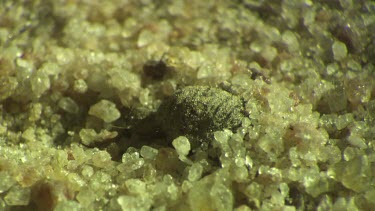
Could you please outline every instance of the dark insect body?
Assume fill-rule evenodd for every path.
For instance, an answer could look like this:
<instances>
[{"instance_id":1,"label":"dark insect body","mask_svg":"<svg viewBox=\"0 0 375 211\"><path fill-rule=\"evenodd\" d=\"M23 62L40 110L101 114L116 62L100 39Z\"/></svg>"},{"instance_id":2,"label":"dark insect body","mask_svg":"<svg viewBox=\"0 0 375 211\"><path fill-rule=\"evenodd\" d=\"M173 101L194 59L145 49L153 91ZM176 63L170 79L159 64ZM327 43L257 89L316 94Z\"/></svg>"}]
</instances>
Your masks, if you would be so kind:
<instances>
[{"instance_id":1,"label":"dark insect body","mask_svg":"<svg viewBox=\"0 0 375 211\"><path fill-rule=\"evenodd\" d=\"M162 80L164 76L171 68L166 65L162 60L158 61L150 60L152 61L148 61L143 67L143 71L145 75L155 80Z\"/></svg>"},{"instance_id":2,"label":"dark insect body","mask_svg":"<svg viewBox=\"0 0 375 211\"><path fill-rule=\"evenodd\" d=\"M170 141L179 136L183 135L188 137L193 148L199 145L202 141L207 139L215 131L225 129L229 129L234 130L240 126L244 116L243 111L244 110L242 101L239 97L220 89L206 86L190 86L177 90L175 94L166 100L159 108L155 115L155 121L167 138Z\"/></svg>"}]
</instances>

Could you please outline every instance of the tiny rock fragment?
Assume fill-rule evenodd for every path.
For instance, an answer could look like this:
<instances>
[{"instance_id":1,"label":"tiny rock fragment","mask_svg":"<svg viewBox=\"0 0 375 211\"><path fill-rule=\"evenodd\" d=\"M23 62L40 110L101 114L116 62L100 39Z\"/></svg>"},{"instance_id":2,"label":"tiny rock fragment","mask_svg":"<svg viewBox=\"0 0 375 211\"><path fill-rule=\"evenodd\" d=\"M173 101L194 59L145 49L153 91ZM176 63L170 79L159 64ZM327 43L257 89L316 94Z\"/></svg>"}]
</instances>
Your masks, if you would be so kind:
<instances>
[{"instance_id":1,"label":"tiny rock fragment","mask_svg":"<svg viewBox=\"0 0 375 211\"><path fill-rule=\"evenodd\" d=\"M262 50L261 55L267 62L272 62L277 55L277 49L271 46L268 46L266 47Z\"/></svg>"},{"instance_id":2,"label":"tiny rock fragment","mask_svg":"<svg viewBox=\"0 0 375 211\"><path fill-rule=\"evenodd\" d=\"M182 156L186 156L189 153L190 149L190 144L189 140L185 137L183 136L179 136L179 137L173 140L172 144L176 150L178 154Z\"/></svg>"},{"instance_id":3,"label":"tiny rock fragment","mask_svg":"<svg viewBox=\"0 0 375 211\"><path fill-rule=\"evenodd\" d=\"M80 130L79 135L83 144L87 146L91 146L95 144L104 142L109 139L115 138L117 136L117 132L113 132L105 130L103 130L99 133L95 133L97 132L93 129L87 129L85 128Z\"/></svg>"},{"instance_id":4,"label":"tiny rock fragment","mask_svg":"<svg viewBox=\"0 0 375 211\"><path fill-rule=\"evenodd\" d=\"M299 49L299 43L298 39L295 34L291 31L288 30L282 34L282 40L286 45L288 49L291 53L297 52Z\"/></svg>"},{"instance_id":5,"label":"tiny rock fragment","mask_svg":"<svg viewBox=\"0 0 375 211\"><path fill-rule=\"evenodd\" d=\"M90 178L94 173L94 171L93 167L89 166L90 165L85 165L82 169L82 173L81 171L82 176L86 178Z\"/></svg>"},{"instance_id":6,"label":"tiny rock fragment","mask_svg":"<svg viewBox=\"0 0 375 211\"><path fill-rule=\"evenodd\" d=\"M40 103L34 103L36 104L32 104L30 110L29 120L33 122L39 120L41 116L42 110L42 104Z\"/></svg>"},{"instance_id":7,"label":"tiny rock fragment","mask_svg":"<svg viewBox=\"0 0 375 211\"><path fill-rule=\"evenodd\" d=\"M110 154L106 151L97 151L93 153L93 159L92 157L93 164L95 167L104 168L106 166L110 165L111 159L111 158Z\"/></svg>"},{"instance_id":8,"label":"tiny rock fragment","mask_svg":"<svg viewBox=\"0 0 375 211\"><path fill-rule=\"evenodd\" d=\"M1 77L0 80L0 100L3 100L7 98L13 94L13 93L16 89L18 85L18 82L16 78L14 77Z\"/></svg>"},{"instance_id":9,"label":"tiny rock fragment","mask_svg":"<svg viewBox=\"0 0 375 211\"><path fill-rule=\"evenodd\" d=\"M29 128L25 130L22 134L22 138L26 140L27 141L31 141L29 142L35 141L35 132L34 128L30 127Z\"/></svg>"},{"instance_id":10,"label":"tiny rock fragment","mask_svg":"<svg viewBox=\"0 0 375 211\"><path fill-rule=\"evenodd\" d=\"M136 194L140 194L140 195L145 193L146 191L146 183L139 179L130 179L126 181L125 180L125 185L130 194Z\"/></svg>"},{"instance_id":11,"label":"tiny rock fragment","mask_svg":"<svg viewBox=\"0 0 375 211\"><path fill-rule=\"evenodd\" d=\"M151 206L151 200L148 198L131 196L123 195L119 197L118 197L117 201L120 206L121 206L122 210L149 210Z\"/></svg>"},{"instance_id":12,"label":"tiny rock fragment","mask_svg":"<svg viewBox=\"0 0 375 211\"><path fill-rule=\"evenodd\" d=\"M113 102L106 100L101 100L101 101L94 105L90 107L89 112L90 115L97 117L107 123L108 123L112 122L116 120L120 117L120 113Z\"/></svg>"},{"instance_id":13,"label":"tiny rock fragment","mask_svg":"<svg viewBox=\"0 0 375 211\"><path fill-rule=\"evenodd\" d=\"M191 181L196 181L200 179L202 175L203 171L203 167L202 165L198 163L194 163L190 168L188 174L188 180Z\"/></svg>"},{"instance_id":14,"label":"tiny rock fragment","mask_svg":"<svg viewBox=\"0 0 375 211\"><path fill-rule=\"evenodd\" d=\"M4 199L7 204L11 206L17 206L28 205L30 200L30 194L31 192L29 188L24 188L20 186L16 185L17 186L13 186L5 196Z\"/></svg>"},{"instance_id":15,"label":"tiny rock fragment","mask_svg":"<svg viewBox=\"0 0 375 211\"><path fill-rule=\"evenodd\" d=\"M332 46L333 55L335 60L338 61L342 60L343 59L347 56L347 49L346 45L342 42L338 41L335 41Z\"/></svg>"},{"instance_id":16,"label":"tiny rock fragment","mask_svg":"<svg viewBox=\"0 0 375 211\"><path fill-rule=\"evenodd\" d=\"M55 208L54 210L57 211L77 211L81 210L81 206L78 202L71 200L65 200L67 201L62 201L58 202L58 203Z\"/></svg>"},{"instance_id":17,"label":"tiny rock fragment","mask_svg":"<svg viewBox=\"0 0 375 211\"><path fill-rule=\"evenodd\" d=\"M79 109L79 107L75 101L69 97L64 97L59 100L58 105L60 108L69 113L76 114L78 113Z\"/></svg>"},{"instance_id":18,"label":"tiny rock fragment","mask_svg":"<svg viewBox=\"0 0 375 211\"><path fill-rule=\"evenodd\" d=\"M145 145L144 147L143 145L140 151L141 156L144 158L153 160L157 155L158 154L158 150L156 149Z\"/></svg>"},{"instance_id":19,"label":"tiny rock fragment","mask_svg":"<svg viewBox=\"0 0 375 211\"><path fill-rule=\"evenodd\" d=\"M6 191L11 187L12 187L15 182L9 173L8 173L4 171L0 171L0 193L4 193Z\"/></svg>"},{"instance_id":20,"label":"tiny rock fragment","mask_svg":"<svg viewBox=\"0 0 375 211\"><path fill-rule=\"evenodd\" d=\"M86 83L83 79L79 79L75 81L74 82L74 91L76 91L78 93L85 93L87 91L88 87Z\"/></svg>"},{"instance_id":21,"label":"tiny rock fragment","mask_svg":"<svg viewBox=\"0 0 375 211\"><path fill-rule=\"evenodd\" d=\"M31 78L31 89L36 97L38 98L49 89L51 85L50 82L49 76L41 72L38 72L36 75Z\"/></svg>"},{"instance_id":22,"label":"tiny rock fragment","mask_svg":"<svg viewBox=\"0 0 375 211\"><path fill-rule=\"evenodd\" d=\"M91 204L95 199L96 196L94 191L89 188L83 188L77 195L76 197L77 199L82 205L87 206Z\"/></svg>"},{"instance_id":23,"label":"tiny rock fragment","mask_svg":"<svg viewBox=\"0 0 375 211\"><path fill-rule=\"evenodd\" d=\"M80 130L79 135L81 139L83 144L87 145L91 145L91 144L95 143L95 142L97 139L98 134L96 133L94 129L81 129L81 132Z\"/></svg>"}]
</instances>

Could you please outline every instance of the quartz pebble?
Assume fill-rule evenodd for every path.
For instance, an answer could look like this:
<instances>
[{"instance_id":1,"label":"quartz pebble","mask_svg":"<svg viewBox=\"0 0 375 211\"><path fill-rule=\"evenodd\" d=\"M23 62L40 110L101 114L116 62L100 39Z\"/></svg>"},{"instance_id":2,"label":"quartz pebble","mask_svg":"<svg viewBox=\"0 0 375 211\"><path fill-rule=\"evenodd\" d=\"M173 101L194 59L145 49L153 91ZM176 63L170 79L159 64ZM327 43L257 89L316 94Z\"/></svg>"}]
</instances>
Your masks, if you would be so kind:
<instances>
[{"instance_id":1,"label":"quartz pebble","mask_svg":"<svg viewBox=\"0 0 375 211\"><path fill-rule=\"evenodd\" d=\"M75 81L74 82L74 90L79 93L85 93L87 91L88 87L86 83L83 79L79 79Z\"/></svg>"},{"instance_id":2,"label":"quartz pebble","mask_svg":"<svg viewBox=\"0 0 375 211\"><path fill-rule=\"evenodd\" d=\"M94 191L88 188L84 188L86 189L81 189L79 193L76 195L77 199L83 206L87 206L91 204L95 199L95 197L96 195Z\"/></svg>"},{"instance_id":3,"label":"quartz pebble","mask_svg":"<svg viewBox=\"0 0 375 211\"><path fill-rule=\"evenodd\" d=\"M343 59L347 56L347 48L345 44L339 41L335 41L332 46L333 55L335 60L338 61L342 60Z\"/></svg>"},{"instance_id":4,"label":"quartz pebble","mask_svg":"<svg viewBox=\"0 0 375 211\"><path fill-rule=\"evenodd\" d=\"M68 97L64 97L59 100L58 105L60 108L69 113L76 114L78 113L79 109L79 107L76 102L72 99Z\"/></svg>"},{"instance_id":5,"label":"quartz pebble","mask_svg":"<svg viewBox=\"0 0 375 211\"><path fill-rule=\"evenodd\" d=\"M113 102L106 100L101 100L96 104L90 107L89 114L97 117L107 123L113 122L119 118L120 118L120 113L117 109L115 104Z\"/></svg>"},{"instance_id":6,"label":"quartz pebble","mask_svg":"<svg viewBox=\"0 0 375 211\"><path fill-rule=\"evenodd\" d=\"M58 202L55 208L53 209L56 211L77 211L81 210L81 206L78 202L71 200L67 200L69 201L62 201Z\"/></svg>"},{"instance_id":7,"label":"quartz pebble","mask_svg":"<svg viewBox=\"0 0 375 211\"><path fill-rule=\"evenodd\" d=\"M115 138L118 134L116 131L112 132L113 131L103 130L99 132L101 133L97 133L94 129L88 129L84 128L80 130L79 135L83 144L87 146L94 146L95 144L99 144L104 142L108 140L109 139Z\"/></svg>"},{"instance_id":8,"label":"quartz pebble","mask_svg":"<svg viewBox=\"0 0 375 211\"><path fill-rule=\"evenodd\" d=\"M293 53L299 50L299 42L296 36L293 32L288 30L289 31L285 31L282 35L282 40L287 46L290 52Z\"/></svg>"},{"instance_id":9,"label":"quartz pebble","mask_svg":"<svg viewBox=\"0 0 375 211\"><path fill-rule=\"evenodd\" d=\"M12 187L15 182L11 176L7 172L1 171L0 174L0 193L4 193L6 191L11 187Z\"/></svg>"},{"instance_id":10,"label":"quartz pebble","mask_svg":"<svg viewBox=\"0 0 375 211\"><path fill-rule=\"evenodd\" d=\"M117 201L120 205L123 211L130 211L145 210L145 211L150 209L151 205L151 201L146 198L141 197L137 197L133 196L124 195L119 197L118 197Z\"/></svg>"},{"instance_id":11,"label":"quartz pebble","mask_svg":"<svg viewBox=\"0 0 375 211\"><path fill-rule=\"evenodd\" d=\"M35 76L34 75L31 79L31 88L34 94L37 98L41 97L41 95L49 89L51 85L49 77L45 73L38 71Z\"/></svg>"},{"instance_id":12,"label":"quartz pebble","mask_svg":"<svg viewBox=\"0 0 375 211\"><path fill-rule=\"evenodd\" d=\"M93 167L89 166L84 166L82 169L82 173L81 171L82 176L89 178L94 174L94 170Z\"/></svg>"},{"instance_id":13,"label":"quartz pebble","mask_svg":"<svg viewBox=\"0 0 375 211\"><path fill-rule=\"evenodd\" d=\"M147 145L143 146L142 147L140 151L140 155L145 158L147 159L151 159L151 160L153 159L157 156L158 152L158 150L149 146L145 146Z\"/></svg>"},{"instance_id":14,"label":"quartz pebble","mask_svg":"<svg viewBox=\"0 0 375 211\"><path fill-rule=\"evenodd\" d=\"M190 181L196 181L200 179L202 175L203 171L203 169L202 165L198 163L194 163L190 168L189 170L188 179Z\"/></svg>"},{"instance_id":15,"label":"quartz pebble","mask_svg":"<svg viewBox=\"0 0 375 211\"><path fill-rule=\"evenodd\" d=\"M130 193L135 194L141 195L145 193L146 191L146 184L142 181L138 179L130 179L126 181L125 184L126 187Z\"/></svg>"},{"instance_id":16,"label":"quartz pebble","mask_svg":"<svg viewBox=\"0 0 375 211\"><path fill-rule=\"evenodd\" d=\"M277 55L277 49L273 47L269 46L268 46L262 50L261 54L264 59L268 62L272 62L275 58Z\"/></svg>"},{"instance_id":17,"label":"quartz pebble","mask_svg":"<svg viewBox=\"0 0 375 211\"><path fill-rule=\"evenodd\" d=\"M34 105L33 103L30 109L30 113L29 120L33 122L39 120L41 116L43 105L42 107L41 103L35 103Z\"/></svg>"},{"instance_id":18,"label":"quartz pebble","mask_svg":"<svg viewBox=\"0 0 375 211\"><path fill-rule=\"evenodd\" d=\"M190 144L189 140L185 137L183 136L179 136L181 137L178 137L172 141L172 145L173 145L177 152L180 156L185 156L189 153L190 149Z\"/></svg>"},{"instance_id":19,"label":"quartz pebble","mask_svg":"<svg viewBox=\"0 0 375 211\"><path fill-rule=\"evenodd\" d=\"M4 198L5 202L10 206L22 206L27 205L29 204L31 192L29 188L24 188L20 186L16 185L15 185L8 191Z\"/></svg>"}]
</instances>

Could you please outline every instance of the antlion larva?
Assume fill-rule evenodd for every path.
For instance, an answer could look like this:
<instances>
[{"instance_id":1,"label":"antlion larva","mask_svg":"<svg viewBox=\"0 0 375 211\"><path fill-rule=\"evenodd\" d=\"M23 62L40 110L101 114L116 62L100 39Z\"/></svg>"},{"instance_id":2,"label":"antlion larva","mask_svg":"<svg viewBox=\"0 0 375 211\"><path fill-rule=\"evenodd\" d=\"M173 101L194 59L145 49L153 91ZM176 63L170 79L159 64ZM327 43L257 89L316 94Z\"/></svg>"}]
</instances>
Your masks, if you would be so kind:
<instances>
[{"instance_id":1,"label":"antlion larva","mask_svg":"<svg viewBox=\"0 0 375 211\"><path fill-rule=\"evenodd\" d=\"M156 121L169 140L182 135L188 136L191 139L193 147L199 145L200 141L205 139L214 131L225 129L225 128L233 130L240 126L243 118L243 102L239 97L220 89L206 86L188 86L176 91L175 94L162 103L157 112L155 118Z\"/></svg>"}]
</instances>

